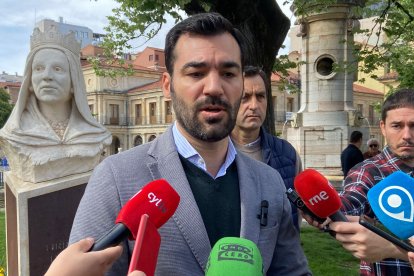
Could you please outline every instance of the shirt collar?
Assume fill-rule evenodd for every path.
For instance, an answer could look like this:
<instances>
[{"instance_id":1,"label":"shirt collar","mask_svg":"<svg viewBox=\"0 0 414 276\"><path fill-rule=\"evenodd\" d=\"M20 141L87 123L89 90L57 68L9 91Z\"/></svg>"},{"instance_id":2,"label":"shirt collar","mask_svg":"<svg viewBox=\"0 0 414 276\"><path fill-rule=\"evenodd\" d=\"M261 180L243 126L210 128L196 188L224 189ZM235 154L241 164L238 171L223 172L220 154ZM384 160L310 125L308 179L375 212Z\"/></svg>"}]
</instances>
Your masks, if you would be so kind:
<instances>
[{"instance_id":1,"label":"shirt collar","mask_svg":"<svg viewBox=\"0 0 414 276\"><path fill-rule=\"evenodd\" d=\"M197 151L180 132L177 127L177 123L175 122L172 129L173 133L174 142L177 150L180 155L207 173L208 173L204 160L201 156ZM221 166L216 176L211 176L215 179L225 175L228 168L234 161L237 153L235 148L230 138L228 137L229 142L225 162Z\"/></svg>"}]
</instances>

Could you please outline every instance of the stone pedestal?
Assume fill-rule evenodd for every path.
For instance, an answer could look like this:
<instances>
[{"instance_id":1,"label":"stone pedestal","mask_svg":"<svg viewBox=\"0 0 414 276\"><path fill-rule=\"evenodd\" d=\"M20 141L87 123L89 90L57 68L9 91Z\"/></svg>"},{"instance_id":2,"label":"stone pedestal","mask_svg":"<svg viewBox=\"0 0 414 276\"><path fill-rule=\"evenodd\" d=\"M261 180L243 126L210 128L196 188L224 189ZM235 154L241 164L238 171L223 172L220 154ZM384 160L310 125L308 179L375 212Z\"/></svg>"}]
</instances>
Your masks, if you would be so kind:
<instances>
[{"instance_id":1,"label":"stone pedestal","mask_svg":"<svg viewBox=\"0 0 414 276\"><path fill-rule=\"evenodd\" d=\"M34 276L43 275L53 260L67 245L71 228L76 211L85 188L91 174L90 172L59 178L46 182L36 183L25 182L14 176L11 172L7 172L5 179L6 228L7 248L8 275L30 275Z\"/></svg>"},{"instance_id":2,"label":"stone pedestal","mask_svg":"<svg viewBox=\"0 0 414 276\"><path fill-rule=\"evenodd\" d=\"M342 176L340 156L342 151L348 146L350 134L355 130L361 131L365 142L367 139L369 130L365 128L338 125L336 126L304 126L288 129L287 136L290 143L296 148L300 155L303 163L303 168L312 168L317 170L326 176Z\"/></svg>"}]
</instances>

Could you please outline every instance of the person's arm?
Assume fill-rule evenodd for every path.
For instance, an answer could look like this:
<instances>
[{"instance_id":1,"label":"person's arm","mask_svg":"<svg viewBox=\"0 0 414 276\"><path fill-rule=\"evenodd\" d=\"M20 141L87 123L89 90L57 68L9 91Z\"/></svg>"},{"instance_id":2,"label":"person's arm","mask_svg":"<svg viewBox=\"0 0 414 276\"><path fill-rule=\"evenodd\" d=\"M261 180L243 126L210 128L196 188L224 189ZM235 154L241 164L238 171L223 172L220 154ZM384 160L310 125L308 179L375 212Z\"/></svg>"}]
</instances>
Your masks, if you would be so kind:
<instances>
[{"instance_id":1,"label":"person's arm","mask_svg":"<svg viewBox=\"0 0 414 276\"><path fill-rule=\"evenodd\" d=\"M122 247L120 246L111 247L101 251L89 252L88 251L95 241L91 238L81 239L80 241L69 246L58 255L52 263L45 275L46 276L67 276L78 275L80 276L85 275L92 276L97 275L101 276L112 266L113 262L121 256L122 252Z\"/></svg>"},{"instance_id":2,"label":"person's arm","mask_svg":"<svg viewBox=\"0 0 414 276\"><path fill-rule=\"evenodd\" d=\"M331 222L329 225L330 230L335 231L335 238L340 242L345 249L352 253L355 257L368 262L374 262L382 260L386 258L392 258L408 260L407 252L394 245L394 244L383 238L359 224L359 216L347 216L349 222Z\"/></svg>"}]
</instances>

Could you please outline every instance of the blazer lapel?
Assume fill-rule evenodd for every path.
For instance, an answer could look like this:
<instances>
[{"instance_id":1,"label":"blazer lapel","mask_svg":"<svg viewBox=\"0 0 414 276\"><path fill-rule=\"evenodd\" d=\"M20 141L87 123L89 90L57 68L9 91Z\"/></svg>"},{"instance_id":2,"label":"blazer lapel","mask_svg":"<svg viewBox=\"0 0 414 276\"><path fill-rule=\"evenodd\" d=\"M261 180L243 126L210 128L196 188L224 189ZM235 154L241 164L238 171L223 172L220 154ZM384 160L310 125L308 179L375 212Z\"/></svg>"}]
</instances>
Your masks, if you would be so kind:
<instances>
[{"instance_id":1,"label":"blazer lapel","mask_svg":"<svg viewBox=\"0 0 414 276\"><path fill-rule=\"evenodd\" d=\"M169 183L177 192L180 196L180 202L178 207L172 217L198 262L204 271L211 250L211 246L205 226L184 171L174 145L171 128L164 135L160 136L158 140L150 150L151 154L158 152L156 158L159 161L148 165L153 175L154 179L161 178L166 179Z\"/></svg>"},{"instance_id":2,"label":"blazer lapel","mask_svg":"<svg viewBox=\"0 0 414 276\"><path fill-rule=\"evenodd\" d=\"M257 244L259 239L260 229L260 221L257 216L259 215L260 211L261 190L259 185L254 185L255 181L255 174L244 162L243 157L240 153L236 155L237 168L239 180L240 191L241 213L241 227L240 236L250 240Z\"/></svg>"}]
</instances>

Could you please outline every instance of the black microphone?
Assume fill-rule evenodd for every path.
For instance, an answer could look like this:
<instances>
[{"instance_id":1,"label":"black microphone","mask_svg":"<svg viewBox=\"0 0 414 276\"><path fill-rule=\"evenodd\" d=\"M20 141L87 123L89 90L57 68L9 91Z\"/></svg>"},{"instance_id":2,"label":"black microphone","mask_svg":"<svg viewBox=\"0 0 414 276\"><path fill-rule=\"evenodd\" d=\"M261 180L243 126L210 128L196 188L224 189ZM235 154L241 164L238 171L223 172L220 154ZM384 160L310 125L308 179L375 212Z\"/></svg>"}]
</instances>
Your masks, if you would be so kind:
<instances>
[{"instance_id":1,"label":"black microphone","mask_svg":"<svg viewBox=\"0 0 414 276\"><path fill-rule=\"evenodd\" d=\"M264 200L261 202L260 213L258 216L259 221L260 219L260 225L263 226L267 226L268 214L268 208L269 204L267 200Z\"/></svg>"}]
</instances>

